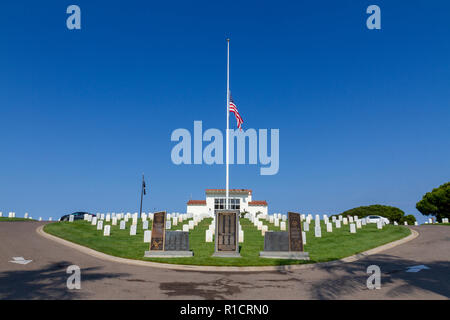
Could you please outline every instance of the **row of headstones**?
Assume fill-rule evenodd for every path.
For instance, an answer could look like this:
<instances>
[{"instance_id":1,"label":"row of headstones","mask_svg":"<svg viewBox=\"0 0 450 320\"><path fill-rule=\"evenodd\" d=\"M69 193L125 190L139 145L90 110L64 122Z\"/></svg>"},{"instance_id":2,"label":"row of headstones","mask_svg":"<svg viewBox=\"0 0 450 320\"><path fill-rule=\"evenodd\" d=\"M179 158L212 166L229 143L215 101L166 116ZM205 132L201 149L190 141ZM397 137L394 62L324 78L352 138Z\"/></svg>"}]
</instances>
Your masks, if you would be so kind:
<instances>
[{"instance_id":1,"label":"row of headstones","mask_svg":"<svg viewBox=\"0 0 450 320\"><path fill-rule=\"evenodd\" d=\"M189 232L189 230L193 230L203 219L207 217L207 214L202 214L198 215L194 215L192 219L193 220L189 220L188 223L183 225L182 227L182 231L185 232Z\"/></svg>"},{"instance_id":2,"label":"row of headstones","mask_svg":"<svg viewBox=\"0 0 450 320\"><path fill-rule=\"evenodd\" d=\"M103 228L103 235L106 236L110 236L111 234L111 225L105 225L104 228L103 227L103 221L99 220L101 221L98 221L97 230L101 230ZM144 243L150 243L151 239L151 230L145 230L144 233ZM137 227L136 225L131 225L130 230L130 236L135 236ZM125 225L121 223L125 221L121 221L120 229L125 229Z\"/></svg>"},{"instance_id":3,"label":"row of headstones","mask_svg":"<svg viewBox=\"0 0 450 320\"><path fill-rule=\"evenodd\" d=\"M216 223L215 222L215 218L213 218L213 219L207 230L205 232L205 242L213 242L213 237L215 234ZM241 226L239 222L238 224L238 233L239 233L238 237L238 241L239 243L243 243L244 241L244 231L243 231Z\"/></svg>"},{"instance_id":4,"label":"row of headstones","mask_svg":"<svg viewBox=\"0 0 450 320\"><path fill-rule=\"evenodd\" d=\"M438 224L439 222L437 218L434 220L431 218L429 218L428 221L425 222L425 224ZM447 218L442 218L441 221L441 223L449 223L449 219Z\"/></svg>"},{"instance_id":5,"label":"row of headstones","mask_svg":"<svg viewBox=\"0 0 450 320\"><path fill-rule=\"evenodd\" d=\"M103 228L103 220L97 220L97 217L89 217L91 218L87 217L87 221L91 222L92 225L96 225L97 230L103 230L103 236L111 236L111 225L105 225ZM199 216L194 216L193 219L188 221L188 224L183 225L183 231L187 231L194 229L204 218L204 214ZM149 226L149 220L143 220L142 227L144 231L144 243L149 242L151 238L151 230L148 230ZM135 236L137 231L137 224L133 223L130 227L130 236ZM126 221L121 219L119 230L126 230ZM171 229L171 221L166 221L166 229ZM112 225L117 225L117 217L114 217L112 221Z\"/></svg>"},{"instance_id":6,"label":"row of headstones","mask_svg":"<svg viewBox=\"0 0 450 320\"><path fill-rule=\"evenodd\" d=\"M9 212L8 214L8 218L16 218L16 213L14 212ZM29 215L27 211L24 215L24 219L32 219L32 216ZM43 218L41 217L39 217L38 221L43 221ZM3 212L0 212L0 217L3 217ZM50 217L48 221L52 221L52 217Z\"/></svg>"},{"instance_id":7,"label":"row of headstones","mask_svg":"<svg viewBox=\"0 0 450 320\"><path fill-rule=\"evenodd\" d=\"M97 213L96 215L99 220L104 220L108 222L115 218L119 220L123 219L127 221L129 219L133 219L137 221L138 217L139 216L137 212L133 214L129 213ZM175 226L178 222L182 222L193 217L193 213L180 213L176 212L178 213L166 214L166 221L171 221ZM148 213L142 212L141 217L143 221L148 219L153 220L153 213ZM87 220L89 215L90 214L85 214L83 219Z\"/></svg>"},{"instance_id":8,"label":"row of headstones","mask_svg":"<svg viewBox=\"0 0 450 320\"><path fill-rule=\"evenodd\" d=\"M397 226L398 226L398 222L396 221L394 221L394 225ZM404 225L408 225L408 222L406 221L404 221ZM417 226L418 224L417 220L416 222L415 220L414 225Z\"/></svg>"}]
</instances>

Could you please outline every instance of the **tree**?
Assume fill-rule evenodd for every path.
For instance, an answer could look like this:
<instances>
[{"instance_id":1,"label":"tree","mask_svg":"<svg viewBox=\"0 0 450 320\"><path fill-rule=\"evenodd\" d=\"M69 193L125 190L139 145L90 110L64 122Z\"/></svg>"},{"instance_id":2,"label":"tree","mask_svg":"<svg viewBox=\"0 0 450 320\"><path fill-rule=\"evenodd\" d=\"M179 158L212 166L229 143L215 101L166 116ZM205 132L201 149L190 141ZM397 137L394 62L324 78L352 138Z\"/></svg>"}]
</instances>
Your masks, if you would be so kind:
<instances>
[{"instance_id":1,"label":"tree","mask_svg":"<svg viewBox=\"0 0 450 320\"><path fill-rule=\"evenodd\" d=\"M450 182L447 182L437 188L434 188L431 192L427 192L422 198L416 205L417 210L421 212L422 214L435 216L437 219L442 220L442 218L450 218Z\"/></svg>"}]
</instances>

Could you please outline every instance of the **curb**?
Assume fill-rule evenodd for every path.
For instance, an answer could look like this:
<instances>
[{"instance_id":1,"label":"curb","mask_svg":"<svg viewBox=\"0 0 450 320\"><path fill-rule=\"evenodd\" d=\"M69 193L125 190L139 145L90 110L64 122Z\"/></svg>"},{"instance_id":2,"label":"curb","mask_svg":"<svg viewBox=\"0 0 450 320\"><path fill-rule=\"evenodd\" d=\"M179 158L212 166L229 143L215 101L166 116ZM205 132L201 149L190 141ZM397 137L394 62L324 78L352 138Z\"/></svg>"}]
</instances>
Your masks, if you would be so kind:
<instances>
[{"instance_id":1,"label":"curb","mask_svg":"<svg viewBox=\"0 0 450 320\"><path fill-rule=\"evenodd\" d=\"M39 226L36 230L37 234L43 237L74 249L99 259L113 262L131 265L166 269L182 271L227 272L258 272L289 271L311 269L327 266L332 266L337 264L353 262L374 254L387 250L415 239L419 234L416 230L410 229L411 233L409 236L363 252L334 261L295 265L266 266L234 267L210 266L184 265L171 264L122 258L109 255L89 248L63 239L46 233L43 229L44 226Z\"/></svg>"}]
</instances>

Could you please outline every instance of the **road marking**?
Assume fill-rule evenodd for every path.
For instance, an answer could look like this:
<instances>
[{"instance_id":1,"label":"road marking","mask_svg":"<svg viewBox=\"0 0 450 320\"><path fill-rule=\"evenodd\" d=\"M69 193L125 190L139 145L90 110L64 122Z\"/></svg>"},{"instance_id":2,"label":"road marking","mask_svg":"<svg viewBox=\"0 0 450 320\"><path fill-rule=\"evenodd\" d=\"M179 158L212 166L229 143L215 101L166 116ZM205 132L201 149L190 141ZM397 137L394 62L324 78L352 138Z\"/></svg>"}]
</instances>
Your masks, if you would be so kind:
<instances>
[{"instance_id":1,"label":"road marking","mask_svg":"<svg viewBox=\"0 0 450 320\"><path fill-rule=\"evenodd\" d=\"M407 268L406 272L418 272L422 270L425 270L430 269L430 268L424 265L419 265L415 266L412 266Z\"/></svg>"},{"instance_id":2,"label":"road marking","mask_svg":"<svg viewBox=\"0 0 450 320\"><path fill-rule=\"evenodd\" d=\"M31 260L26 260L22 257L15 257L11 258L14 259L8 262L19 264L25 265L33 261Z\"/></svg>"}]
</instances>

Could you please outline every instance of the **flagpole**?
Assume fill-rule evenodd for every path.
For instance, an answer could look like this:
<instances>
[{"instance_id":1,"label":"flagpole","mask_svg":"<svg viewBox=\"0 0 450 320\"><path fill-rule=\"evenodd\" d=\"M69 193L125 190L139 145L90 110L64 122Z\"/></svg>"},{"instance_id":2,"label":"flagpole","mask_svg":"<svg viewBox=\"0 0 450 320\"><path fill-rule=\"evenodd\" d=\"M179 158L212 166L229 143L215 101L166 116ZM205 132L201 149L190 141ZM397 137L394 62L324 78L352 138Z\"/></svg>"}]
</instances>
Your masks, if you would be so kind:
<instances>
[{"instance_id":1,"label":"flagpole","mask_svg":"<svg viewBox=\"0 0 450 320\"><path fill-rule=\"evenodd\" d=\"M142 212L142 205L143 199L144 183L144 173L142 176L143 181L142 179L141 190L141 198L140 205L139 218L141 218Z\"/></svg>"},{"instance_id":2,"label":"flagpole","mask_svg":"<svg viewBox=\"0 0 450 320\"><path fill-rule=\"evenodd\" d=\"M229 91L229 45L230 39L227 39L227 95L226 116L227 120L226 135L226 205L225 209L229 209L229 96L230 98Z\"/></svg>"}]
</instances>

